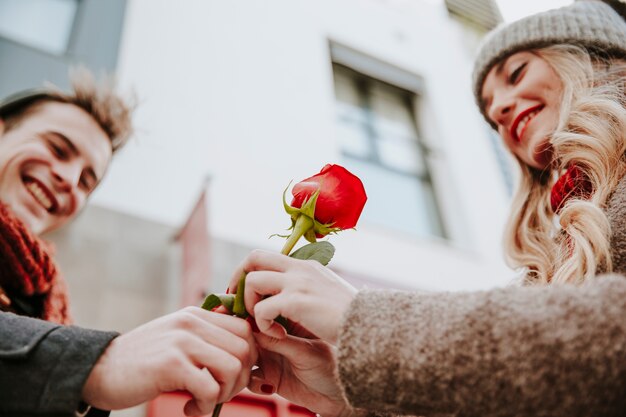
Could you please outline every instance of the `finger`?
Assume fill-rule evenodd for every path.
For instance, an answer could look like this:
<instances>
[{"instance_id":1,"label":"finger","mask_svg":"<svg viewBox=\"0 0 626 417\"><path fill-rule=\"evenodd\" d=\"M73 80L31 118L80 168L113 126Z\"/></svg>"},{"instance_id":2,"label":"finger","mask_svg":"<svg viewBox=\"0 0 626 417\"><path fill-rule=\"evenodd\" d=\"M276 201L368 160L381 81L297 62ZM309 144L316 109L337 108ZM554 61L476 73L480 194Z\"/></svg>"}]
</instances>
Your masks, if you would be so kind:
<instances>
[{"instance_id":1,"label":"finger","mask_svg":"<svg viewBox=\"0 0 626 417\"><path fill-rule=\"evenodd\" d=\"M291 258L281 254L260 250L253 250L234 271L229 282L228 292L236 294L238 282L249 272L258 270L283 271Z\"/></svg>"},{"instance_id":2,"label":"finger","mask_svg":"<svg viewBox=\"0 0 626 417\"><path fill-rule=\"evenodd\" d=\"M239 318L228 315L202 309L198 307L188 307L183 310L194 316L199 318L204 322L213 326L208 326L205 324L196 323L195 327L191 322L194 331L200 331L197 329L208 328L214 329L213 328L217 327L225 331L242 338L251 340L251 329L248 323ZM202 332L202 334L207 334L206 332Z\"/></svg>"},{"instance_id":3,"label":"finger","mask_svg":"<svg viewBox=\"0 0 626 417\"><path fill-rule=\"evenodd\" d=\"M252 326L248 321L235 317L227 317L228 328L223 328L224 322L219 313L212 313L213 316L211 320L217 322L217 325L211 322L205 324L196 334L204 341L225 351L239 359L244 368L251 368L257 359L257 354L256 343L253 336Z\"/></svg>"},{"instance_id":4,"label":"finger","mask_svg":"<svg viewBox=\"0 0 626 417\"><path fill-rule=\"evenodd\" d=\"M246 309L254 315L254 309L256 304L268 296L274 295L279 293L284 289L286 282L284 278L284 274L270 271L253 271L255 272L250 272L246 278L246 284L244 298Z\"/></svg>"},{"instance_id":5,"label":"finger","mask_svg":"<svg viewBox=\"0 0 626 417\"><path fill-rule=\"evenodd\" d=\"M287 320L287 325L286 329L288 334L299 338L310 339L319 339L317 336L304 327L299 323L294 322L290 320Z\"/></svg>"},{"instance_id":6,"label":"finger","mask_svg":"<svg viewBox=\"0 0 626 417\"><path fill-rule=\"evenodd\" d=\"M193 399L187 402L184 408L185 415L194 416L209 414L218 402L220 391L220 387L218 383L208 371L199 369L190 365L183 370L185 378L185 389L192 395Z\"/></svg>"},{"instance_id":7,"label":"finger","mask_svg":"<svg viewBox=\"0 0 626 417\"><path fill-rule=\"evenodd\" d=\"M311 352L314 348L310 340L289 335L286 337L281 339L277 339L262 333L260 333L255 335L255 339L258 345L263 351L277 354L282 356L290 362L292 363L296 363L305 355Z\"/></svg>"},{"instance_id":8,"label":"finger","mask_svg":"<svg viewBox=\"0 0 626 417\"><path fill-rule=\"evenodd\" d=\"M270 395L276 392L276 388L274 384L272 384L264 378L254 375L251 378L247 388L252 392L257 394L264 395Z\"/></svg>"},{"instance_id":9,"label":"finger","mask_svg":"<svg viewBox=\"0 0 626 417\"><path fill-rule=\"evenodd\" d=\"M243 264L243 271L248 272L262 270L284 272L293 258L289 258L288 256L278 253L262 250L254 250L248 255Z\"/></svg>"},{"instance_id":10,"label":"finger","mask_svg":"<svg viewBox=\"0 0 626 417\"><path fill-rule=\"evenodd\" d=\"M264 299L257 303L254 309L254 314L255 320L260 331L272 337L281 339L287 336L286 330L279 324L275 322L275 318L281 316L296 321L298 319L294 317L290 317L289 310L289 306L293 297L286 296L284 293L280 293L271 297Z\"/></svg>"},{"instance_id":11,"label":"finger","mask_svg":"<svg viewBox=\"0 0 626 417\"><path fill-rule=\"evenodd\" d=\"M226 315L230 315L234 314L225 307L221 305L217 307L210 311Z\"/></svg>"},{"instance_id":12,"label":"finger","mask_svg":"<svg viewBox=\"0 0 626 417\"><path fill-rule=\"evenodd\" d=\"M261 350L259 352L259 367L252 371L248 385L248 388L255 393L266 395L273 394L280 385L281 377L283 370L280 364L279 356L269 351Z\"/></svg>"},{"instance_id":13,"label":"finger","mask_svg":"<svg viewBox=\"0 0 626 417\"><path fill-rule=\"evenodd\" d=\"M220 391L219 402L227 401L230 397L240 391L247 384L250 370L245 368L240 360L228 352L210 344L201 343L190 349L189 355L191 359L198 367L208 369L213 379L217 381L220 387ZM245 378L241 377L243 373Z\"/></svg>"}]
</instances>

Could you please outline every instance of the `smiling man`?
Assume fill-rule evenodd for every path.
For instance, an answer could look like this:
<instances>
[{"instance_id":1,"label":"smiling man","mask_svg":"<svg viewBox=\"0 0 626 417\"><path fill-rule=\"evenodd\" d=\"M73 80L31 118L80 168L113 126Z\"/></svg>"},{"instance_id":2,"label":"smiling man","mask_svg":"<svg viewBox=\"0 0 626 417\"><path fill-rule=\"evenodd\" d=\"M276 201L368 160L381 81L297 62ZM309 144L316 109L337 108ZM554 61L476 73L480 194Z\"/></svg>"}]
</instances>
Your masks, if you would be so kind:
<instances>
[{"instance_id":1,"label":"smiling man","mask_svg":"<svg viewBox=\"0 0 626 417\"><path fill-rule=\"evenodd\" d=\"M126 142L131 132L131 109L118 97L110 91L96 90L92 79L87 75L83 75L75 80L73 94L65 94L51 90L38 90L23 92L0 103L0 198L34 233L39 234L56 229L71 220L84 206L87 198L99 183L108 168L112 154Z\"/></svg>"},{"instance_id":2,"label":"smiling man","mask_svg":"<svg viewBox=\"0 0 626 417\"><path fill-rule=\"evenodd\" d=\"M216 403L228 401L246 385L257 354L250 327L244 320L190 307L151 321L123 335L71 326L66 289L46 245L38 236L58 228L75 218L105 174L113 155L127 140L131 133L131 108L109 86L97 84L88 72L81 72L74 78L72 92L64 93L49 89L26 91L0 101L0 416L100 416L109 414L105 410L125 408L150 400L163 392L182 390L192 394L184 410L189 415L209 414Z\"/></svg>"},{"instance_id":3,"label":"smiling man","mask_svg":"<svg viewBox=\"0 0 626 417\"><path fill-rule=\"evenodd\" d=\"M72 90L66 93L53 88L26 90L0 101L0 309L63 324L71 323L66 286L47 250L47 245L38 238L41 234L55 230L74 219L83 207L92 191L97 187L107 170L113 154L127 141L132 131L131 115L132 109L113 89L110 83L98 83L88 70L82 69L74 73L72 80Z\"/></svg>"}]
</instances>

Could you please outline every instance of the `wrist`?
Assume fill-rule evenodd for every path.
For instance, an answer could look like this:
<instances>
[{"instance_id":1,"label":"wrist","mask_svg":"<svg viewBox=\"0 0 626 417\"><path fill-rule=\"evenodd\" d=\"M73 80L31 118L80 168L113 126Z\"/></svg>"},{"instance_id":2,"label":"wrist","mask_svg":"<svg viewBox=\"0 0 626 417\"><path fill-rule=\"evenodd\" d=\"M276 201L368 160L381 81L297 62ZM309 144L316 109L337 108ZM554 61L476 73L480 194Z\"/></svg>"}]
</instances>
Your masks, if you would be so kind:
<instances>
[{"instance_id":1,"label":"wrist","mask_svg":"<svg viewBox=\"0 0 626 417\"><path fill-rule=\"evenodd\" d=\"M349 406L345 406L339 413L335 414L336 413L330 414L316 414L316 417L367 417L367 410L357 409L352 408Z\"/></svg>"}]
</instances>

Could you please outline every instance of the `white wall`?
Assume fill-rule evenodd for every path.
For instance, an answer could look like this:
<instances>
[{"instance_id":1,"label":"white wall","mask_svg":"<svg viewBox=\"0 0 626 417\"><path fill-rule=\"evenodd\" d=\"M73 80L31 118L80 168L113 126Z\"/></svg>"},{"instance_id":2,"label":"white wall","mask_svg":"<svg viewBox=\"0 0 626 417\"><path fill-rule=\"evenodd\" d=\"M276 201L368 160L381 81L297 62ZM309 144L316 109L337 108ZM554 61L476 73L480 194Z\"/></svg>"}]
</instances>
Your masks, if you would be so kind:
<instances>
[{"instance_id":1,"label":"white wall","mask_svg":"<svg viewBox=\"0 0 626 417\"><path fill-rule=\"evenodd\" d=\"M341 162L335 132L334 99L328 44L332 40L425 78L425 101L431 122L425 128L426 138L443 158L435 168L442 207L455 242L421 241L362 222L356 232L348 231L331 239L338 249L333 264L343 269L400 284L432 289L475 289L507 284L513 273L503 266L500 241L508 200L482 121L474 107L469 83L471 66L457 26L448 17L444 6L431 1L393 2L370 0L263 0L130 0L118 69L122 86L133 86L141 102L135 118L138 130L135 140L117 157L104 184L94 197L95 203L172 225L182 225L209 175L211 234L254 247L280 249L280 239L267 240L269 234L282 232L290 223L282 210L281 193L289 181L313 175L326 163Z\"/></svg>"}]
</instances>

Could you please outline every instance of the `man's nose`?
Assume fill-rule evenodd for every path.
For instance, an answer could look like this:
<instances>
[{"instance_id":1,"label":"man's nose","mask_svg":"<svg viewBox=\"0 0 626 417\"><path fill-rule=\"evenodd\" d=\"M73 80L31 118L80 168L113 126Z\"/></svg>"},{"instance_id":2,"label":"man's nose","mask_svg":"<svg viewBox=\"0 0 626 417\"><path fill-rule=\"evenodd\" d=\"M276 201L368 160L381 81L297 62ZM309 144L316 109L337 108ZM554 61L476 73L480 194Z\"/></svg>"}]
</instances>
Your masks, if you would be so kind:
<instances>
[{"instance_id":1,"label":"man's nose","mask_svg":"<svg viewBox=\"0 0 626 417\"><path fill-rule=\"evenodd\" d=\"M71 189L77 186L81 175L82 169L79 164L70 162L57 163L53 168L53 175L56 182L64 191Z\"/></svg>"}]
</instances>

